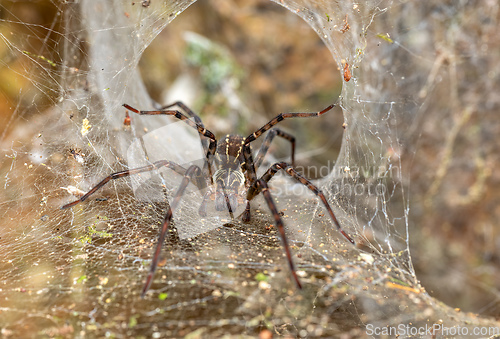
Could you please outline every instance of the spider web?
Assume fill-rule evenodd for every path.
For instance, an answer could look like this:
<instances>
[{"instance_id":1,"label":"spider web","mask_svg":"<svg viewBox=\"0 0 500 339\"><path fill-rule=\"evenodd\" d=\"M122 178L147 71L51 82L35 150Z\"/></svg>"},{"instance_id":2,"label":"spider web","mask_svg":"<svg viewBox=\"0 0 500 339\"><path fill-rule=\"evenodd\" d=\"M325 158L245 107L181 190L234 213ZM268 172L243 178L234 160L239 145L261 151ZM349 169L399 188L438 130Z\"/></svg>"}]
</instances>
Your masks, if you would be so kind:
<instances>
[{"instance_id":1,"label":"spider web","mask_svg":"<svg viewBox=\"0 0 500 339\"><path fill-rule=\"evenodd\" d=\"M362 3L321 1L276 1L276 7L302 18L318 35L339 67L323 71L344 79L339 99L330 93L325 104L336 102L344 118L340 151L327 175L314 182L324 191L343 229L355 239L357 247L350 245L333 226L320 201L303 186L280 174L269 183L281 212L304 289L300 292L293 286L273 219L262 197L254 199L252 220L248 225L215 210L210 200L208 218L197 215L202 194L191 186L174 216L174 225L181 242L172 241L176 232L169 233L151 291L143 300L140 295L161 223L181 177L167 169L112 182L85 202L63 211L59 207L77 198L109 174L167 158L180 164L201 163L203 152L198 134L184 123L167 117L131 117L131 126L125 126L123 102L140 109L158 109L142 81L138 65L144 51L173 20L182 20L184 11L195 1L85 1L54 5L57 13L50 28L17 20L7 6L0 7L8 16L1 20L2 68L22 75L27 84L18 92L16 105L2 135L0 267L0 326L3 336L94 337L170 336L213 337L225 335L263 335L268 332L296 337L371 336L370 330L398 326L401 337L430 335L420 330L439 325L451 329L448 335L469 334L475 329L497 329L499 323L448 307L428 295L416 276L410 244L415 227L410 216L410 176L430 94L439 84L437 67L445 62L436 55L438 48L430 41L431 29L420 20L429 9L424 5L374 1ZM258 117L243 103L246 99L234 95L234 82L222 77L219 86L232 107L248 125L254 119L257 129L271 117ZM193 107L197 105L187 86L178 91L171 90L165 104L181 99ZM211 49L210 41L191 33L184 37L193 47ZM224 130L224 124L204 115L205 127ZM477 100L470 99L463 123L479 107ZM307 141L298 137L299 155L307 156ZM456 15L466 13L469 8L456 6ZM333 112L318 119L334 121ZM269 154L263 170L276 158ZM499 315L495 302L488 313ZM488 286L486 295L494 295L496 290ZM228 51L216 49L223 59ZM332 127L342 131L342 122ZM255 129L244 128L246 135Z\"/></svg>"}]
</instances>

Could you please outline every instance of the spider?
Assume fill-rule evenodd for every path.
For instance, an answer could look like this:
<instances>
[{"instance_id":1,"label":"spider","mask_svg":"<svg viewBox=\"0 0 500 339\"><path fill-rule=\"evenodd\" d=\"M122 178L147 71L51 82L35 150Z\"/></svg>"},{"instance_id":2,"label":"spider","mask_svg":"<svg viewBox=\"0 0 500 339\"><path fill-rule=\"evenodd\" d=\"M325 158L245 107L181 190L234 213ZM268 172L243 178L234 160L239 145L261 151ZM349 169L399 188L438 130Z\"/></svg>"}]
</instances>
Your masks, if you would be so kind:
<instances>
[{"instance_id":1,"label":"spider","mask_svg":"<svg viewBox=\"0 0 500 339\"><path fill-rule=\"evenodd\" d=\"M138 115L169 115L183 121L198 131L205 154L203 169L196 165L191 165L187 169L171 161L161 160L146 166L113 173L105 178L80 198L63 206L63 210L84 201L111 180L117 179L144 172L156 170L162 167L166 167L184 176L167 211L161 228L148 275L140 297L144 297L151 285L160 257L161 250L174 213L187 186L191 182L201 190L207 188L199 209L200 216L206 216L206 208L209 197L215 192L215 208L219 211L227 210L232 218L238 204L238 197L246 197L246 207L241 216L244 223L250 221L250 202L261 192L273 216L275 224L279 233L292 277L297 287L301 290L302 286L297 275L285 231L283 222L267 184L277 172L281 170L308 188L320 199L337 229L349 242L355 245L354 241L341 227L324 195L320 189L295 170L295 137L279 129L271 127L286 119L300 117L319 117L332 109L336 105L331 105L318 112L310 113L281 113L256 131L245 138L239 135L226 135L223 139L218 141L212 132L206 129L199 116L195 113L182 102L178 101L172 104L164 106L157 110L147 111L141 111L127 104L122 105L128 110ZM269 148L271 141L277 136L283 138L291 143L291 164L280 162L273 164L259 179L256 174L256 170L261 164ZM250 144L268 130L269 131L254 161L252 155ZM181 110L172 110L176 106ZM203 141L208 139L208 144Z\"/></svg>"}]
</instances>

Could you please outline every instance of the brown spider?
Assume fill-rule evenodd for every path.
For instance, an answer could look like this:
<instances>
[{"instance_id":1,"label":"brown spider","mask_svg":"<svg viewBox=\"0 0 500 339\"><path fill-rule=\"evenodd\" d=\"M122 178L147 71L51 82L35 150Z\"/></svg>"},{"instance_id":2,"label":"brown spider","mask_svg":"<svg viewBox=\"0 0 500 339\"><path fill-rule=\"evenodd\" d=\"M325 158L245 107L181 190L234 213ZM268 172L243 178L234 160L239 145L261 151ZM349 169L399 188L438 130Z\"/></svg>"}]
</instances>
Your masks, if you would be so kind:
<instances>
[{"instance_id":1,"label":"brown spider","mask_svg":"<svg viewBox=\"0 0 500 339\"><path fill-rule=\"evenodd\" d=\"M167 167L184 176L164 219L150 269L142 293L143 298L150 287L159 261L161 249L173 215L187 186L191 182L201 190L210 186L203 198L199 211L200 216L206 216L206 207L208 199L213 192L211 188L215 184L215 206L218 211L228 210L232 218L238 203L238 197L244 196L246 189L246 206L241 219L247 223L250 219L250 201L261 192L273 216L280 235L292 276L298 288L303 288L297 275L285 232L283 222L268 188L268 183L278 170L282 170L312 191L323 203L333 222L340 233L354 245L354 240L341 228L322 191L294 169L295 155L295 137L276 128L270 129L275 125L287 118L300 117L317 117L331 110L335 105L329 106L321 111L312 113L282 113L246 138L239 135L226 135L223 140L218 142L213 133L205 128L199 116L181 102L175 102L158 110L148 111L140 111L126 104L122 106L134 113L142 115L169 115L183 121L198 131L200 138L204 137L208 139L208 145L202 141L202 145L206 154L203 169L193 164L187 169L173 162L166 160L157 161L147 166L114 173L105 178L79 199L63 206L63 210L84 201L111 180L158 169L162 167ZM275 163L261 177L257 179L256 170L261 164L271 142L277 135L291 142L291 165L284 162ZM255 161L253 161L250 144L269 129L269 132L260 149ZM185 115L178 110L168 110L175 105L185 112ZM213 165L217 171L211 170Z\"/></svg>"}]
</instances>

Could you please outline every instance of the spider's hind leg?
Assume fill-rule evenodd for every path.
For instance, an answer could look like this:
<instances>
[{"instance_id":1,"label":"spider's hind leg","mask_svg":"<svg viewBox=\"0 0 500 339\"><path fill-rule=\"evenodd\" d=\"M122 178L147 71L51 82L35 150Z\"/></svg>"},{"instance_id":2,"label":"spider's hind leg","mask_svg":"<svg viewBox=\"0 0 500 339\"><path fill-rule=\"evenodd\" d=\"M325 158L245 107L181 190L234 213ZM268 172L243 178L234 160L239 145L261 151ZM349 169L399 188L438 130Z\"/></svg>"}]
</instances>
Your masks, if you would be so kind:
<instances>
[{"instance_id":1,"label":"spider's hind leg","mask_svg":"<svg viewBox=\"0 0 500 339\"><path fill-rule=\"evenodd\" d=\"M101 181L85 194L78 199L65 205L60 208L62 209L66 209L86 200L86 199L92 195L101 188L106 185L109 181L141 173L148 172L160 169L161 167L165 167L169 168L173 170L179 174L184 175L186 171L186 169L179 165L173 162L165 160L160 160L152 164L142 167L127 170L113 173L108 176ZM203 183L198 179L196 178L197 182L193 182L197 185L201 185Z\"/></svg>"},{"instance_id":2,"label":"spider's hind leg","mask_svg":"<svg viewBox=\"0 0 500 339\"><path fill-rule=\"evenodd\" d=\"M281 217L278 211L275 203L272 197L270 192L266 181L262 179L258 179L254 184L259 187L259 192L262 192L268 206L274 218L277 229L280 235L287 259L289 266L290 271L295 282L298 288L302 290L302 286L297 274L286 235L283 222Z\"/></svg>"},{"instance_id":3,"label":"spider's hind leg","mask_svg":"<svg viewBox=\"0 0 500 339\"><path fill-rule=\"evenodd\" d=\"M255 184L261 180L267 183L279 170L282 170L312 191L322 202L325 208L330 216L338 231L351 243L355 245L354 240L343 230L338 221L325 196L321 190L307 179L299 173L291 166L285 162L281 162L273 165L266 171L266 173L249 188L247 194L247 200L249 201L252 199L262 191L262 185Z\"/></svg>"},{"instance_id":4,"label":"spider's hind leg","mask_svg":"<svg viewBox=\"0 0 500 339\"><path fill-rule=\"evenodd\" d=\"M192 178L196 177L201 175L202 171L199 167L195 165L191 165L186 171L183 179L176 192L173 200L165 216L164 221L161 228L150 268L142 293L141 297L144 297L147 292L153 281L154 274L158 265L159 260L162 247L165 240L166 235L171 226L171 222L173 215L173 213L179 204L184 192Z\"/></svg>"}]
</instances>

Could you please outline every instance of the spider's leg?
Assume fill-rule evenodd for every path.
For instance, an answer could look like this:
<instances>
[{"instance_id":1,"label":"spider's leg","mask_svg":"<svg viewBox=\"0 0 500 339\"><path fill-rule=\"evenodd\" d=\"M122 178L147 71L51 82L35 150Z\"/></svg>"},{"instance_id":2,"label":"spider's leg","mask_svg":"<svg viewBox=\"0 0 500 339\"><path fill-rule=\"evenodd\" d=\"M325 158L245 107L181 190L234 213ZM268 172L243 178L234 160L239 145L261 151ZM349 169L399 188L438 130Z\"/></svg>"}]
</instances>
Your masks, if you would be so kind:
<instances>
[{"instance_id":1,"label":"spider's leg","mask_svg":"<svg viewBox=\"0 0 500 339\"><path fill-rule=\"evenodd\" d=\"M204 127L204 125L201 119L197 114L181 101L177 101L173 103L168 105L163 106L158 110L165 110L170 108L176 106L180 107L183 111L187 113L188 116L192 117L197 124L203 127ZM208 151L208 149L206 144L200 135L200 138L202 146L206 154Z\"/></svg>"},{"instance_id":2,"label":"spider's leg","mask_svg":"<svg viewBox=\"0 0 500 339\"><path fill-rule=\"evenodd\" d=\"M213 193L213 189L211 185L207 190L203 196L202 201L200 205L199 210L198 212L200 216L204 217L207 216L207 207L208 199Z\"/></svg>"},{"instance_id":3,"label":"spider's leg","mask_svg":"<svg viewBox=\"0 0 500 339\"><path fill-rule=\"evenodd\" d=\"M200 168L195 165L191 165L187 170L181 183L167 212L162 226L160 232L157 244L155 250L150 269L141 296L143 298L152 284L154 274L156 270L159 260L161 251L166 234L170 225L174 210L176 209L185 190L191 180L193 176L200 176L202 172Z\"/></svg>"},{"instance_id":4,"label":"spider's leg","mask_svg":"<svg viewBox=\"0 0 500 339\"><path fill-rule=\"evenodd\" d=\"M243 151L242 153L244 161L242 164L243 165L246 179L246 184L247 188L251 187L256 183L257 177L250 147L250 145L243 145ZM242 222L246 222L250 221L251 217L250 212L250 200L247 199L246 206L245 210L242 215Z\"/></svg>"},{"instance_id":5,"label":"spider's leg","mask_svg":"<svg viewBox=\"0 0 500 339\"><path fill-rule=\"evenodd\" d=\"M265 174L260 179L267 183L278 172L276 171L282 170L286 173L311 190L314 194L320 198L339 232L348 240L355 246L355 241L343 230L333 212L325 196L322 191L294 169L293 167L286 163L282 162L281 163L277 163L271 166ZM248 190L247 195L247 199L249 201L263 189L254 183Z\"/></svg>"},{"instance_id":6,"label":"spider's leg","mask_svg":"<svg viewBox=\"0 0 500 339\"><path fill-rule=\"evenodd\" d=\"M293 113L281 113L259 129L250 135L245 139L243 149L245 157L245 162L247 179L247 183L250 187L254 185L257 179L255 169L256 167L253 162L249 144L255 140L265 132L270 129L275 125L284 120L289 118L300 117L318 117L331 110L335 106L333 104L318 112L308 113L301 112ZM250 204L248 200L246 207L241 219L245 222L250 220ZM292 162L294 162L294 144L292 141ZM264 154L261 149L257 157L259 158L260 154ZM264 145L267 143L264 140ZM262 159L256 159L260 161Z\"/></svg>"},{"instance_id":7,"label":"spider's leg","mask_svg":"<svg viewBox=\"0 0 500 339\"><path fill-rule=\"evenodd\" d=\"M281 113L255 132L247 137L245 140L245 145L247 145L256 139L265 132L270 129L275 125L284 120L289 118L300 117L318 117L331 110L335 105L331 105L319 112L307 113L300 112L296 113Z\"/></svg>"},{"instance_id":8,"label":"spider's leg","mask_svg":"<svg viewBox=\"0 0 500 339\"><path fill-rule=\"evenodd\" d=\"M150 165L138 168L117 172L112 174L105 178L85 194L79 199L65 205L60 208L62 209L66 209L86 200L90 196L93 194L111 180L117 179L140 173L156 170L162 167L167 167L182 175L186 172L185 168L173 162L165 160L160 160ZM203 183L198 177L196 182L194 182L197 186ZM199 187L200 189L203 187Z\"/></svg>"},{"instance_id":9,"label":"spider's leg","mask_svg":"<svg viewBox=\"0 0 500 339\"><path fill-rule=\"evenodd\" d=\"M255 168L259 168L266 154L273 139L277 136L279 136L291 142L291 162L293 167L295 163L295 137L279 129L275 128L269 131L260 148L255 160L254 164Z\"/></svg>"},{"instance_id":10,"label":"spider's leg","mask_svg":"<svg viewBox=\"0 0 500 339\"><path fill-rule=\"evenodd\" d=\"M259 192L263 192L262 193L272 214L274 218L276 226L280 235L287 259L291 273L296 284L299 289L303 288L297 275L288 242L285 232L284 225L275 203L271 195L266 180L260 179L255 182L255 185L259 187Z\"/></svg>"},{"instance_id":11,"label":"spider's leg","mask_svg":"<svg viewBox=\"0 0 500 339\"><path fill-rule=\"evenodd\" d=\"M158 110L162 110L162 111L172 107L177 106L181 108L184 111L191 117L193 117L196 123L204 127L203 123L200 117L186 105L181 101L177 101L173 103L168 105L163 106Z\"/></svg>"},{"instance_id":12,"label":"spider's leg","mask_svg":"<svg viewBox=\"0 0 500 339\"><path fill-rule=\"evenodd\" d=\"M222 181L218 181L217 184L217 189L218 191L222 191L224 195L228 211L231 219L234 219L233 213L230 201L228 196L225 190L224 182Z\"/></svg>"},{"instance_id":13,"label":"spider's leg","mask_svg":"<svg viewBox=\"0 0 500 339\"><path fill-rule=\"evenodd\" d=\"M242 221L245 222L249 222L251 218L250 208L250 202L251 201L247 200L245 210L243 213L242 217Z\"/></svg>"},{"instance_id":14,"label":"spider's leg","mask_svg":"<svg viewBox=\"0 0 500 339\"><path fill-rule=\"evenodd\" d=\"M211 163L216 150L217 141L213 133L205 128L204 125L192 120L188 117L177 110L161 110L141 111L134 108L127 104L123 104L124 107L134 113L141 115L165 115L172 116L184 122L193 128L197 130L200 135L205 137L209 139L209 143L208 148L206 151L206 161L203 168L203 174L207 168L208 169L209 177L212 185L213 184Z\"/></svg>"},{"instance_id":15,"label":"spider's leg","mask_svg":"<svg viewBox=\"0 0 500 339\"><path fill-rule=\"evenodd\" d=\"M213 188L213 186L209 186L207 190L203 197L202 202L200 205L199 210L198 212L200 216L205 217L207 214L207 205L209 196L214 193ZM229 197L224 193L227 206L231 219L234 219L233 213L230 202Z\"/></svg>"}]
</instances>

